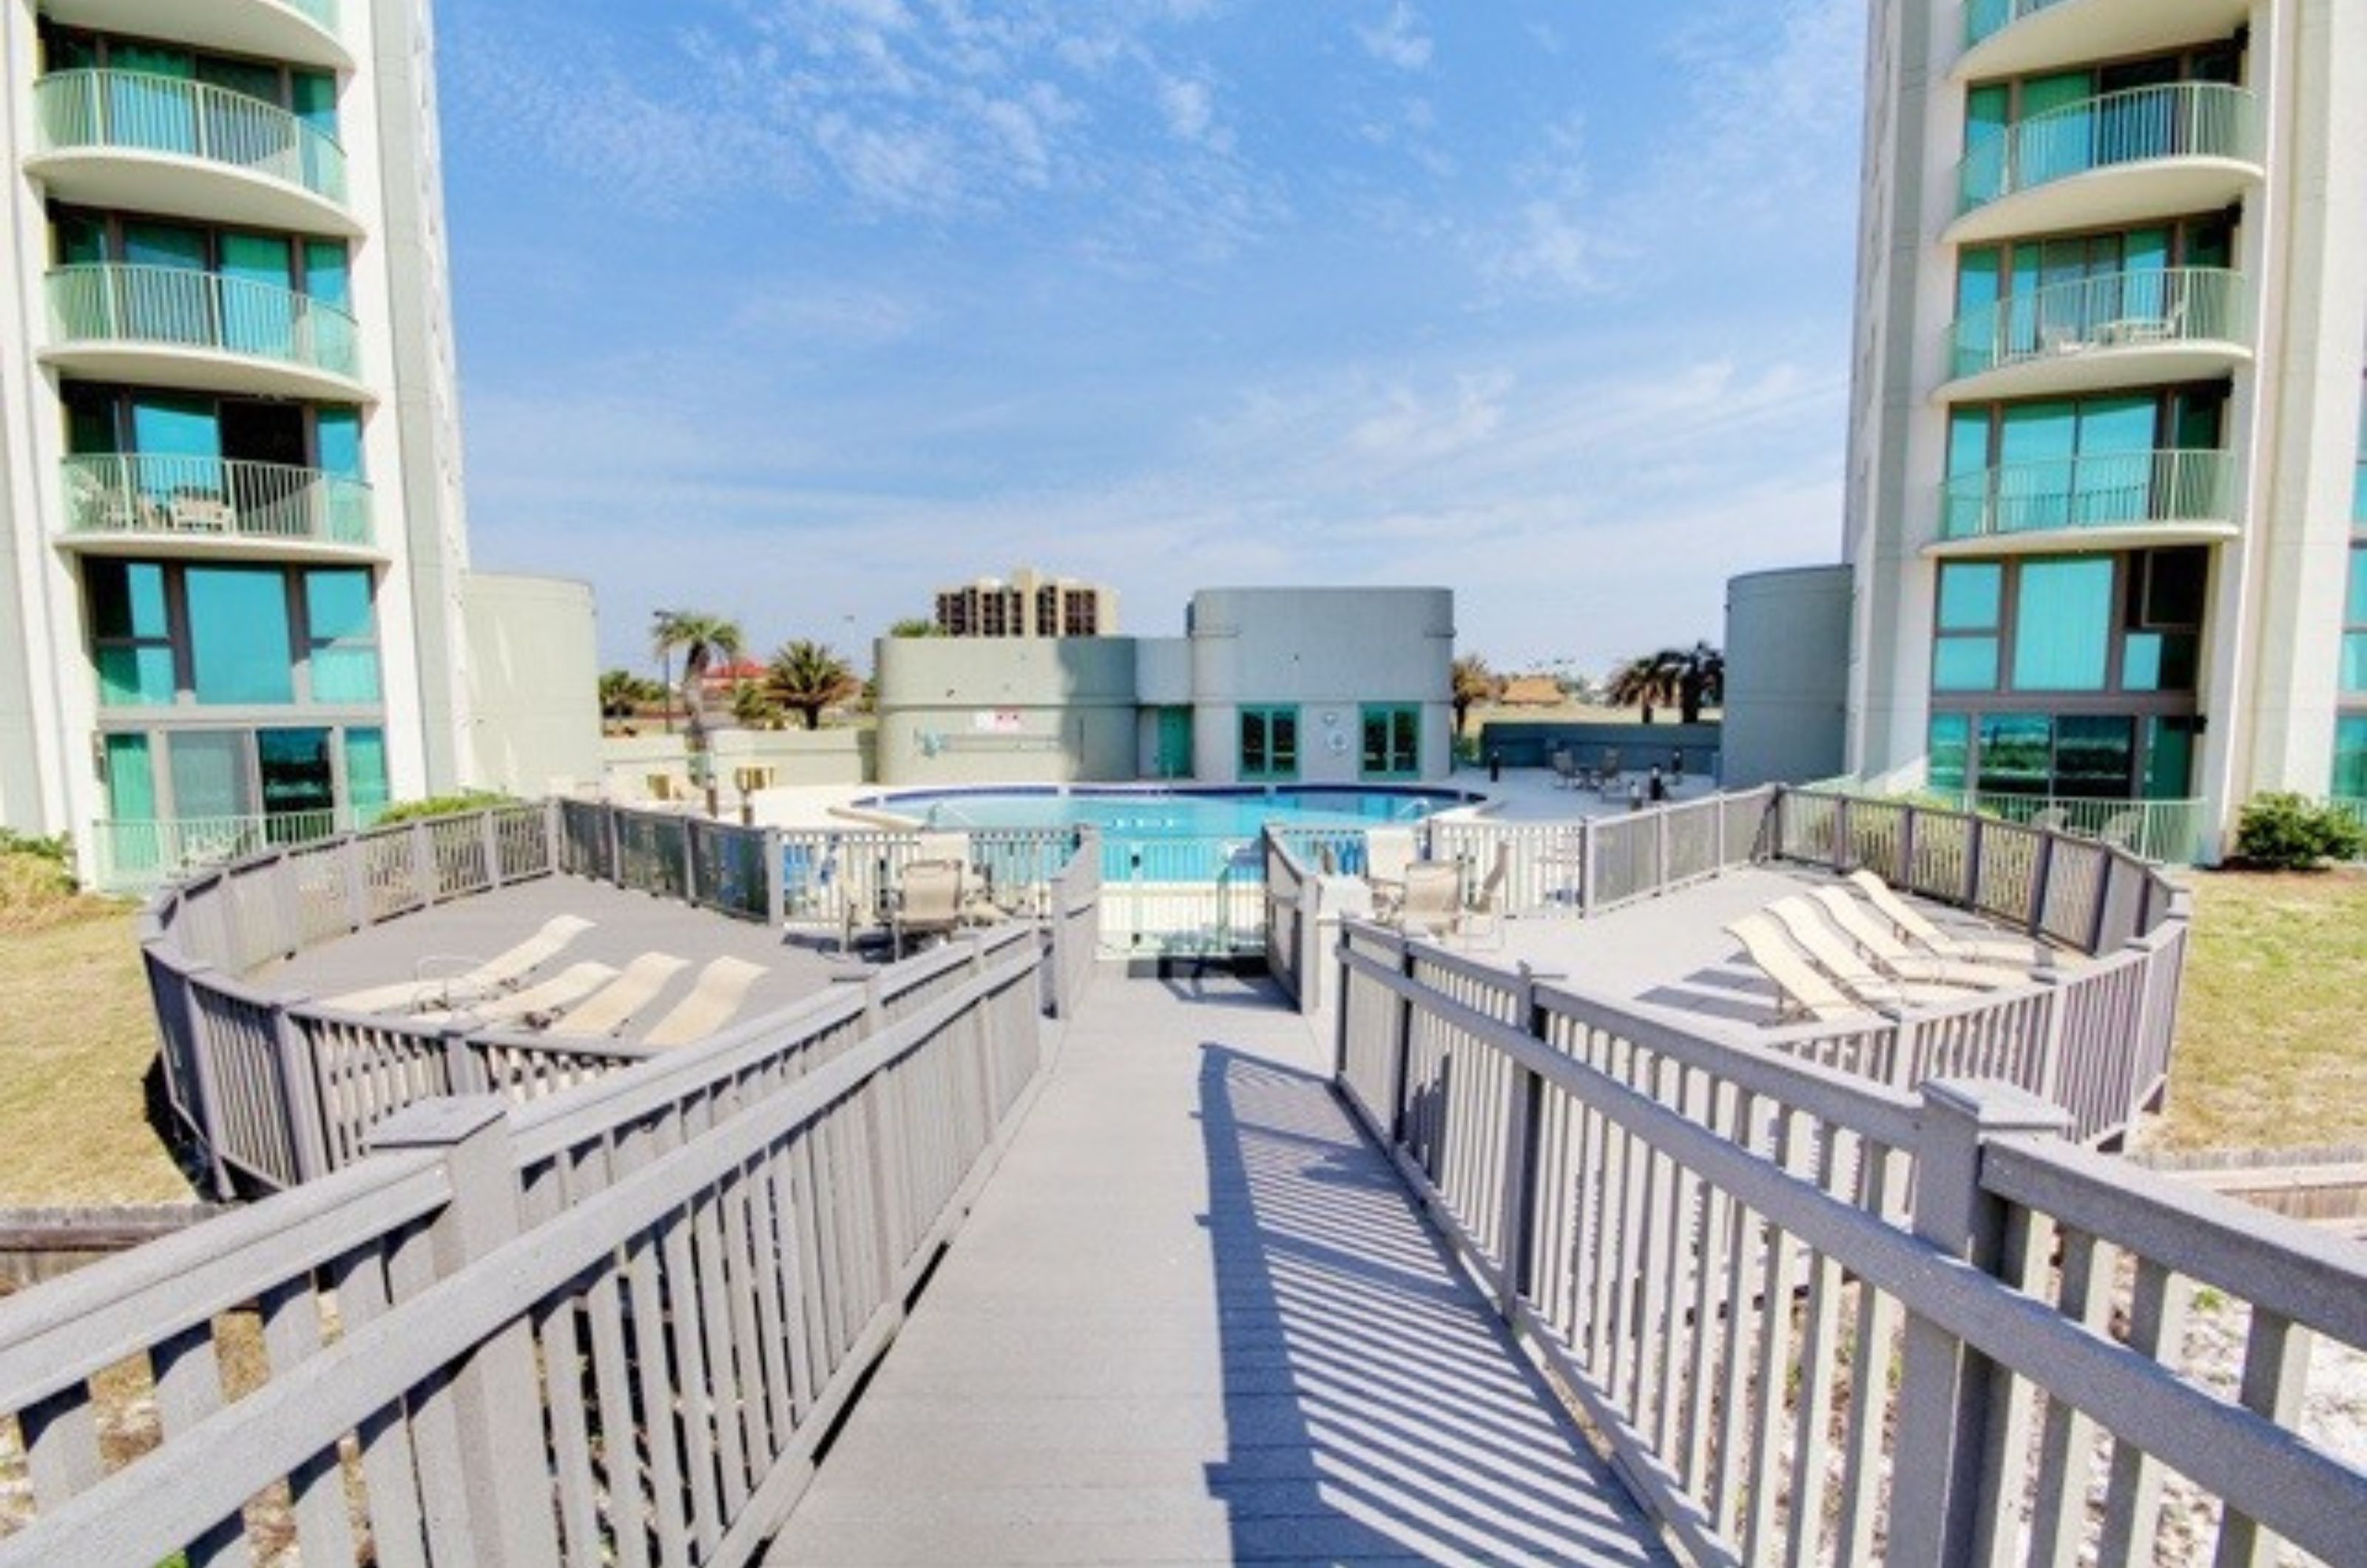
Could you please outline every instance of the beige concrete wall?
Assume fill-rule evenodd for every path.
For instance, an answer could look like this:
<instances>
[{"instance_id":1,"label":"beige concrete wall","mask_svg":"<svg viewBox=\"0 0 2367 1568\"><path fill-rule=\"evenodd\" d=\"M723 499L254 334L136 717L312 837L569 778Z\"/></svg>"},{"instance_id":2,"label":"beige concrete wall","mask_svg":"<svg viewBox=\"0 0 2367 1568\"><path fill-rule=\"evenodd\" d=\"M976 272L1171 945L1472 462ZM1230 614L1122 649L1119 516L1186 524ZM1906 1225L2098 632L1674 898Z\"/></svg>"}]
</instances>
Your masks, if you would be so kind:
<instances>
[{"instance_id":1,"label":"beige concrete wall","mask_svg":"<svg viewBox=\"0 0 2367 1568\"><path fill-rule=\"evenodd\" d=\"M894 785L1005 782L1129 781L1138 775L1137 647L1134 638L1038 639L888 638L877 643L879 722L877 755L878 783Z\"/></svg>"},{"instance_id":2,"label":"beige concrete wall","mask_svg":"<svg viewBox=\"0 0 2367 1568\"><path fill-rule=\"evenodd\" d=\"M736 807L739 800L738 779L742 769L769 770L769 786L856 785L871 782L873 731L867 728L754 730L727 727L708 732L721 805ZM689 790L690 773L686 738L679 731L646 730L634 736L609 736L601 740L601 791L606 798L624 801L651 799L661 788L678 797Z\"/></svg>"},{"instance_id":3,"label":"beige concrete wall","mask_svg":"<svg viewBox=\"0 0 2367 1568\"><path fill-rule=\"evenodd\" d=\"M602 763L593 592L585 583L549 578L470 572L464 581L462 616L468 642L472 763L462 783L533 796L558 787L581 787L599 779Z\"/></svg>"}]
</instances>

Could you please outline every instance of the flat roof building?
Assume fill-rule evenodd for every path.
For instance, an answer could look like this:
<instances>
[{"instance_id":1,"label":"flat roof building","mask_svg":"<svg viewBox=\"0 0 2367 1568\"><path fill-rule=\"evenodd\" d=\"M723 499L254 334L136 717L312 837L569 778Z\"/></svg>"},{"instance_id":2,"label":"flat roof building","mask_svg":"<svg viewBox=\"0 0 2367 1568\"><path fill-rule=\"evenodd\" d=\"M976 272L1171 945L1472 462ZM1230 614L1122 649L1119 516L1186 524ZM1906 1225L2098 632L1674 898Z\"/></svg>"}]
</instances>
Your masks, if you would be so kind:
<instances>
[{"instance_id":1,"label":"flat roof building","mask_svg":"<svg viewBox=\"0 0 2367 1568\"><path fill-rule=\"evenodd\" d=\"M960 637L1051 637L1112 636L1118 632L1116 590L1068 578L1048 578L1033 568L1015 568L1008 580L989 577L939 590L934 596L934 626L941 635Z\"/></svg>"}]
</instances>

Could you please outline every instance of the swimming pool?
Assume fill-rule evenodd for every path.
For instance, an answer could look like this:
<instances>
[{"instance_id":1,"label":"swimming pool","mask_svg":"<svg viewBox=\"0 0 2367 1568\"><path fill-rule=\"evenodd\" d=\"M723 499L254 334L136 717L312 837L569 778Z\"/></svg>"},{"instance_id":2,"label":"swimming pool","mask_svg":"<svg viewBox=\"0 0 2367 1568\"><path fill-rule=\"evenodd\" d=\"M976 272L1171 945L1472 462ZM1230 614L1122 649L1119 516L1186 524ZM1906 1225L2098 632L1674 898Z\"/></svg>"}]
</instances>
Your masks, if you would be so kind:
<instances>
[{"instance_id":1,"label":"swimming pool","mask_svg":"<svg viewBox=\"0 0 2367 1568\"><path fill-rule=\"evenodd\" d=\"M1254 840L1268 821L1307 828L1358 828L1407 823L1483 798L1452 789L1323 786L1172 788L1009 786L991 788L897 792L859 799L856 806L906 817L929 829L1033 829L1093 826L1111 839Z\"/></svg>"}]
</instances>

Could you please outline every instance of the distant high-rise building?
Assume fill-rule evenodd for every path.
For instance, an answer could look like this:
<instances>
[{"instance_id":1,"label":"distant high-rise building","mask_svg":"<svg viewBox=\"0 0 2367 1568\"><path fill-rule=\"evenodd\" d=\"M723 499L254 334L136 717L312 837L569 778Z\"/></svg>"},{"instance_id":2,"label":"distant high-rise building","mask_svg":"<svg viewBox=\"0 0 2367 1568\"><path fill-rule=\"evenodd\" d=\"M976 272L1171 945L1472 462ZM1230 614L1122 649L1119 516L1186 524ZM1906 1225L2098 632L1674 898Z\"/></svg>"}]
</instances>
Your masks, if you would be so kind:
<instances>
[{"instance_id":1,"label":"distant high-rise building","mask_svg":"<svg viewBox=\"0 0 2367 1568\"><path fill-rule=\"evenodd\" d=\"M1994 800L2190 803L2207 853L2245 798L2265 789L2367 797L2367 6L2350 0L1909 0L1874 6L1844 551L1854 579L1847 716L1849 768Z\"/></svg>"},{"instance_id":2,"label":"distant high-rise building","mask_svg":"<svg viewBox=\"0 0 2367 1568\"><path fill-rule=\"evenodd\" d=\"M934 625L943 636L976 637L1048 637L1110 636L1118 632L1116 590L1067 578L1047 578L1032 568L1016 568L1008 580L987 578L939 590L935 595Z\"/></svg>"}]
</instances>

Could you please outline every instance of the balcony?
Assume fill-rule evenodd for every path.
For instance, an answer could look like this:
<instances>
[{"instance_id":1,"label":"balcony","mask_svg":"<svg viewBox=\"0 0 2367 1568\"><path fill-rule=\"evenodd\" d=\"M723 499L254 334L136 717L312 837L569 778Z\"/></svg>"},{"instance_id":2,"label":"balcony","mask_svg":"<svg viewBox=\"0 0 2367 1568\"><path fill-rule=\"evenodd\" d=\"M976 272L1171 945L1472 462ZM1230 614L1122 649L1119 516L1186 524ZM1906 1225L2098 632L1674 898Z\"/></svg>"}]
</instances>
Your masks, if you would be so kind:
<instances>
[{"instance_id":1,"label":"balcony","mask_svg":"<svg viewBox=\"0 0 2367 1568\"><path fill-rule=\"evenodd\" d=\"M101 553L151 552L166 542L175 555L241 555L266 547L301 547L310 552L376 558L370 489L365 482L315 469L252 460L170 456L80 455L64 459L65 542L74 547Z\"/></svg>"},{"instance_id":2,"label":"balcony","mask_svg":"<svg viewBox=\"0 0 2367 1568\"><path fill-rule=\"evenodd\" d=\"M1967 313L1950 329L1948 380L1937 397L1958 400L2051 395L2138 384L2157 384L2221 376L2251 358L2252 295L2243 275L2217 267L2124 271L2037 289Z\"/></svg>"},{"instance_id":3,"label":"balcony","mask_svg":"<svg viewBox=\"0 0 2367 1568\"><path fill-rule=\"evenodd\" d=\"M2025 73L2067 63L2135 56L2172 45L2229 36L2248 18L2250 0L1970 0L1966 7L1966 47L1954 71L1960 80L1982 79Z\"/></svg>"},{"instance_id":4,"label":"balcony","mask_svg":"<svg viewBox=\"0 0 2367 1568\"><path fill-rule=\"evenodd\" d=\"M1951 243L1976 243L2015 234L2115 226L2227 206L2262 177L2262 118L2256 96L2239 86L2191 82L2105 94L2052 109L2004 128L1970 152L1958 166L1959 214L1943 237Z\"/></svg>"},{"instance_id":5,"label":"balcony","mask_svg":"<svg viewBox=\"0 0 2367 1568\"><path fill-rule=\"evenodd\" d=\"M1924 552L1933 556L1993 555L2052 549L2101 550L2217 541L2236 536L2234 465L2229 454L2213 449L2102 453L2004 465L1952 478L1942 486L1941 538Z\"/></svg>"},{"instance_id":6,"label":"balcony","mask_svg":"<svg viewBox=\"0 0 2367 1568\"><path fill-rule=\"evenodd\" d=\"M218 51L329 70L351 69L356 60L341 40L340 0L207 0L206 4L155 5L154 0L44 0L42 14L60 25Z\"/></svg>"},{"instance_id":7,"label":"balcony","mask_svg":"<svg viewBox=\"0 0 2367 1568\"><path fill-rule=\"evenodd\" d=\"M47 74L35 85L36 147L26 170L47 186L51 196L75 203L309 232L355 235L360 231L346 209L345 155L335 140L274 104L205 84L119 70L79 70Z\"/></svg>"},{"instance_id":8,"label":"balcony","mask_svg":"<svg viewBox=\"0 0 2367 1568\"><path fill-rule=\"evenodd\" d=\"M94 886L116 894L148 892L165 882L278 846L291 846L323 840L356 826L352 811L308 811L259 815L153 820L95 820L89 854ZM362 826L378 812L364 809Z\"/></svg>"},{"instance_id":9,"label":"balcony","mask_svg":"<svg viewBox=\"0 0 2367 1568\"><path fill-rule=\"evenodd\" d=\"M119 264L81 264L55 268L46 279L52 340L41 358L68 371L89 378L264 395L363 400L356 322L345 310L289 289L192 268Z\"/></svg>"}]
</instances>

